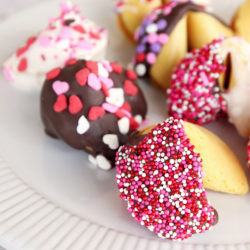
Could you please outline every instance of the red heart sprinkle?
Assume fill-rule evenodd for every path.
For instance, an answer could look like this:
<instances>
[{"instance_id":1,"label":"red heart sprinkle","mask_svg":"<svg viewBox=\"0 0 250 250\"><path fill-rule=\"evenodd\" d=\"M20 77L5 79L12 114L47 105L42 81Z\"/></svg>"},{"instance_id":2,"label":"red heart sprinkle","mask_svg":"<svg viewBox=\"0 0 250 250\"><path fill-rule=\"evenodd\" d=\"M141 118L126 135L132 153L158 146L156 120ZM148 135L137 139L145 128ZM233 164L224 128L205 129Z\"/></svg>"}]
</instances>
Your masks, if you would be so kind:
<instances>
[{"instance_id":1,"label":"red heart sprinkle","mask_svg":"<svg viewBox=\"0 0 250 250\"><path fill-rule=\"evenodd\" d=\"M69 99L69 108L68 108L70 113L73 114L75 114L79 112L83 107L83 105L79 97L75 95L71 95Z\"/></svg>"},{"instance_id":2,"label":"red heart sprinkle","mask_svg":"<svg viewBox=\"0 0 250 250\"><path fill-rule=\"evenodd\" d=\"M54 105L54 109L56 112L60 112L67 108L67 97L65 95L61 95L57 97L57 100Z\"/></svg>"},{"instance_id":3,"label":"red heart sprinkle","mask_svg":"<svg viewBox=\"0 0 250 250\"><path fill-rule=\"evenodd\" d=\"M139 53L141 54L137 54L136 59L137 62L143 62L144 61L146 56L145 53Z\"/></svg>"},{"instance_id":4,"label":"red heart sprinkle","mask_svg":"<svg viewBox=\"0 0 250 250\"><path fill-rule=\"evenodd\" d=\"M104 83L102 82L101 81L102 88L101 89L106 97L109 97L109 93L108 89Z\"/></svg>"},{"instance_id":5,"label":"red heart sprinkle","mask_svg":"<svg viewBox=\"0 0 250 250\"><path fill-rule=\"evenodd\" d=\"M132 130L137 130L139 126L139 125L135 120L133 116L130 118L130 126Z\"/></svg>"},{"instance_id":6,"label":"red heart sprinkle","mask_svg":"<svg viewBox=\"0 0 250 250\"><path fill-rule=\"evenodd\" d=\"M82 69L75 74L76 79L80 86L84 86L87 82L88 78L88 76L90 73L89 69L85 68Z\"/></svg>"},{"instance_id":7,"label":"red heart sprinkle","mask_svg":"<svg viewBox=\"0 0 250 250\"><path fill-rule=\"evenodd\" d=\"M76 58L72 58L67 61L65 63L66 66L71 65L72 65L76 64L78 60Z\"/></svg>"},{"instance_id":8,"label":"red heart sprinkle","mask_svg":"<svg viewBox=\"0 0 250 250\"><path fill-rule=\"evenodd\" d=\"M19 63L18 68L19 71L22 72L26 70L27 66L27 59L26 58L22 58Z\"/></svg>"},{"instance_id":9,"label":"red heart sprinkle","mask_svg":"<svg viewBox=\"0 0 250 250\"><path fill-rule=\"evenodd\" d=\"M81 33L86 33L85 29L80 25L74 25L72 28L77 31Z\"/></svg>"},{"instance_id":10,"label":"red heart sprinkle","mask_svg":"<svg viewBox=\"0 0 250 250\"><path fill-rule=\"evenodd\" d=\"M26 46L28 47L33 44L36 40L38 38L34 37L32 37L28 38L28 40L26 42Z\"/></svg>"},{"instance_id":11,"label":"red heart sprinkle","mask_svg":"<svg viewBox=\"0 0 250 250\"><path fill-rule=\"evenodd\" d=\"M89 70L90 69L91 72L97 75L98 75L98 67L96 63L92 61L88 61L86 62L86 66Z\"/></svg>"},{"instance_id":12,"label":"red heart sprinkle","mask_svg":"<svg viewBox=\"0 0 250 250\"><path fill-rule=\"evenodd\" d=\"M122 109L127 110L125 111L131 112L131 107L129 103L128 102L124 102L124 103L121 108Z\"/></svg>"},{"instance_id":13,"label":"red heart sprinkle","mask_svg":"<svg viewBox=\"0 0 250 250\"><path fill-rule=\"evenodd\" d=\"M126 76L132 80L138 79L137 78L137 77L136 73L132 70L131 69L126 71Z\"/></svg>"},{"instance_id":14,"label":"red heart sprinkle","mask_svg":"<svg viewBox=\"0 0 250 250\"><path fill-rule=\"evenodd\" d=\"M46 78L49 80L56 78L58 75L59 77L60 71L61 73L61 68L59 67L57 68L56 68L50 71L46 74Z\"/></svg>"},{"instance_id":15,"label":"red heart sprinkle","mask_svg":"<svg viewBox=\"0 0 250 250\"><path fill-rule=\"evenodd\" d=\"M124 117L126 115L120 110L122 109L118 109L115 113L116 116L120 119Z\"/></svg>"},{"instance_id":16,"label":"red heart sprinkle","mask_svg":"<svg viewBox=\"0 0 250 250\"><path fill-rule=\"evenodd\" d=\"M100 39L100 36L98 34L91 32L90 33L90 37L94 39Z\"/></svg>"},{"instance_id":17,"label":"red heart sprinkle","mask_svg":"<svg viewBox=\"0 0 250 250\"><path fill-rule=\"evenodd\" d=\"M110 65L112 67L113 71L120 74L121 72L122 74L123 69L121 65L120 64L115 62L111 62Z\"/></svg>"},{"instance_id":18,"label":"red heart sprinkle","mask_svg":"<svg viewBox=\"0 0 250 250\"><path fill-rule=\"evenodd\" d=\"M28 50L28 49L27 45L26 47L19 48L16 52L16 56L18 57L24 53Z\"/></svg>"},{"instance_id":19,"label":"red heart sprinkle","mask_svg":"<svg viewBox=\"0 0 250 250\"><path fill-rule=\"evenodd\" d=\"M97 106L92 106L90 110L88 115L89 119L89 120L93 121L98 119L98 118L103 116L105 114L105 110L101 107Z\"/></svg>"},{"instance_id":20,"label":"red heart sprinkle","mask_svg":"<svg viewBox=\"0 0 250 250\"><path fill-rule=\"evenodd\" d=\"M125 80L124 83L124 88L125 94L130 95L136 95L138 92L138 88L134 85L132 81L128 80Z\"/></svg>"}]
</instances>

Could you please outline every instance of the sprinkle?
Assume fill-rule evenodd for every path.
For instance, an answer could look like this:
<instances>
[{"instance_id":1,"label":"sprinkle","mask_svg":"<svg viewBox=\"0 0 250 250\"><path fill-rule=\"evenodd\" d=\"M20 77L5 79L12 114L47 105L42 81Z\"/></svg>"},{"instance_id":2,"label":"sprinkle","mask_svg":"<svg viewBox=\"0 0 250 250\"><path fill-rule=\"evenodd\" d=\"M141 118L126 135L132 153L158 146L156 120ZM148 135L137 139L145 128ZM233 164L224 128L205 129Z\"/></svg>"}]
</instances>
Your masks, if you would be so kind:
<instances>
[{"instance_id":1,"label":"sprinkle","mask_svg":"<svg viewBox=\"0 0 250 250\"><path fill-rule=\"evenodd\" d=\"M76 79L80 86L82 86L86 85L88 77L90 73L89 69L85 68L84 68L80 70L75 74Z\"/></svg>"},{"instance_id":2,"label":"sprinkle","mask_svg":"<svg viewBox=\"0 0 250 250\"><path fill-rule=\"evenodd\" d=\"M71 114L75 114L79 112L83 107L82 103L79 97L75 95L71 95L69 98L69 108L68 106L69 111Z\"/></svg>"},{"instance_id":3,"label":"sprinkle","mask_svg":"<svg viewBox=\"0 0 250 250\"><path fill-rule=\"evenodd\" d=\"M147 54L146 59L149 64L154 64L156 62L157 58L157 56L153 53L151 52Z\"/></svg>"},{"instance_id":4,"label":"sprinkle","mask_svg":"<svg viewBox=\"0 0 250 250\"><path fill-rule=\"evenodd\" d=\"M116 155L116 168L117 172L116 179L120 193L120 197L127 201L129 211L135 220L157 234L162 238L166 238L172 240L183 240L188 238L197 233L203 233L211 228L215 218L214 208L209 205L201 177L202 165L202 161L198 161L198 155L194 151L194 147L186 136L182 121L171 117L157 126L136 146L121 146ZM177 159L181 159L178 165L172 165ZM184 154L184 148L191 152L189 155ZM166 146L170 140L172 144L172 147ZM195 219L196 223L189 223ZM193 156L191 162L189 156ZM184 168L188 165L191 168Z\"/></svg>"},{"instance_id":5,"label":"sprinkle","mask_svg":"<svg viewBox=\"0 0 250 250\"><path fill-rule=\"evenodd\" d=\"M71 27L74 29L74 30L79 32L83 34L86 33L85 29L81 26L83 25L75 25Z\"/></svg>"},{"instance_id":6,"label":"sprinkle","mask_svg":"<svg viewBox=\"0 0 250 250\"><path fill-rule=\"evenodd\" d=\"M55 103L53 107L55 111L56 112L60 112L66 109L68 105L67 104L67 97L65 95L61 95L57 97L57 101Z\"/></svg>"},{"instance_id":7,"label":"sprinkle","mask_svg":"<svg viewBox=\"0 0 250 250\"><path fill-rule=\"evenodd\" d=\"M136 95L138 92L138 88L134 85L132 81L128 80L125 80L124 83L124 90L125 94L130 95Z\"/></svg>"},{"instance_id":8,"label":"sprinkle","mask_svg":"<svg viewBox=\"0 0 250 250\"><path fill-rule=\"evenodd\" d=\"M26 70L27 68L27 63L28 65L27 60L26 58L22 58L19 63L18 68L19 71L22 72Z\"/></svg>"},{"instance_id":9,"label":"sprinkle","mask_svg":"<svg viewBox=\"0 0 250 250\"><path fill-rule=\"evenodd\" d=\"M67 82L56 80L58 81L55 81L52 85L52 87L54 91L58 96L65 93L69 90L69 84Z\"/></svg>"},{"instance_id":10,"label":"sprinkle","mask_svg":"<svg viewBox=\"0 0 250 250\"><path fill-rule=\"evenodd\" d=\"M187 121L201 125L218 119L226 114L226 103L223 98L216 82L222 72L225 72L226 67L221 64L222 60L218 59L218 54L221 45L222 39L218 39L204 46L203 48L194 50L187 54L186 56L175 69L172 74L172 78L170 82L171 86L167 93L168 95L168 100L169 114L176 118L180 118Z\"/></svg>"},{"instance_id":11,"label":"sprinkle","mask_svg":"<svg viewBox=\"0 0 250 250\"><path fill-rule=\"evenodd\" d=\"M102 106L103 109L111 113L116 113L118 109L118 107L109 103L103 103Z\"/></svg>"},{"instance_id":12,"label":"sprinkle","mask_svg":"<svg viewBox=\"0 0 250 250\"><path fill-rule=\"evenodd\" d=\"M90 121L94 121L98 119L98 118L103 116L105 115L105 111L102 107L96 106L92 106L90 109L88 116L88 117Z\"/></svg>"},{"instance_id":13,"label":"sprinkle","mask_svg":"<svg viewBox=\"0 0 250 250\"><path fill-rule=\"evenodd\" d=\"M119 147L119 143L118 138L116 134L108 134L104 135L102 139L104 144L108 145L110 149L114 150L118 148Z\"/></svg>"},{"instance_id":14,"label":"sprinkle","mask_svg":"<svg viewBox=\"0 0 250 250\"><path fill-rule=\"evenodd\" d=\"M136 73L132 70L128 70L126 71L126 75L129 79L134 80L138 79L137 78L137 77Z\"/></svg>"},{"instance_id":15,"label":"sprinkle","mask_svg":"<svg viewBox=\"0 0 250 250\"><path fill-rule=\"evenodd\" d=\"M91 73L88 75L88 85L93 89L97 91L101 89L102 86L101 83L95 74Z\"/></svg>"},{"instance_id":16,"label":"sprinkle","mask_svg":"<svg viewBox=\"0 0 250 250\"><path fill-rule=\"evenodd\" d=\"M41 36L40 38L39 36L39 45L43 47L47 47L51 46L51 39L49 37L45 36Z\"/></svg>"},{"instance_id":17,"label":"sprinkle","mask_svg":"<svg viewBox=\"0 0 250 250\"><path fill-rule=\"evenodd\" d=\"M78 134L82 135L83 134L87 132L90 127L90 125L88 121L84 115L83 115L79 118L78 123L78 125L76 130Z\"/></svg>"}]
</instances>

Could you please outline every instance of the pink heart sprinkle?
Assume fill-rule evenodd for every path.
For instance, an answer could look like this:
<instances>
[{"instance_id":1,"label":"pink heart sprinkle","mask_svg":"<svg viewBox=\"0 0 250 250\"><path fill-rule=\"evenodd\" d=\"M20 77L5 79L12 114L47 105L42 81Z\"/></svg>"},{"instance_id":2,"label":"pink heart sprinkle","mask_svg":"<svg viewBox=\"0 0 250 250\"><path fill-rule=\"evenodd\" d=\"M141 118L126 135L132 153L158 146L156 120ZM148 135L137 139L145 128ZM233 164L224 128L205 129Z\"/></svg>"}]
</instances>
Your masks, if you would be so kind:
<instances>
[{"instance_id":1,"label":"pink heart sprinkle","mask_svg":"<svg viewBox=\"0 0 250 250\"><path fill-rule=\"evenodd\" d=\"M107 103L103 103L102 106L102 108L111 113L115 113L118 109L118 107L114 105Z\"/></svg>"},{"instance_id":2,"label":"pink heart sprinkle","mask_svg":"<svg viewBox=\"0 0 250 250\"><path fill-rule=\"evenodd\" d=\"M88 85L92 88L97 91L101 89L101 84L99 80L95 74L94 73L90 73L88 77Z\"/></svg>"},{"instance_id":3,"label":"pink heart sprinkle","mask_svg":"<svg viewBox=\"0 0 250 250\"><path fill-rule=\"evenodd\" d=\"M67 92L69 89L69 84L67 82L63 82L58 80L59 81L55 81L52 85L52 87L54 91L58 96L62 94Z\"/></svg>"},{"instance_id":4,"label":"pink heart sprinkle","mask_svg":"<svg viewBox=\"0 0 250 250\"><path fill-rule=\"evenodd\" d=\"M80 40L76 46L77 47L88 50L92 50L93 46L92 44L87 41L83 40Z\"/></svg>"},{"instance_id":5,"label":"pink heart sprinkle","mask_svg":"<svg viewBox=\"0 0 250 250\"><path fill-rule=\"evenodd\" d=\"M70 39L72 37L72 33L70 27L66 26L63 26L62 31L61 29L60 39Z\"/></svg>"},{"instance_id":6,"label":"pink heart sprinkle","mask_svg":"<svg viewBox=\"0 0 250 250\"><path fill-rule=\"evenodd\" d=\"M51 44L51 39L49 37L45 36L41 36L39 39L39 45L43 47L49 47Z\"/></svg>"},{"instance_id":7,"label":"pink heart sprinkle","mask_svg":"<svg viewBox=\"0 0 250 250\"><path fill-rule=\"evenodd\" d=\"M10 72L7 68L4 68L3 71L5 76L8 80L12 82L13 80L13 78Z\"/></svg>"},{"instance_id":8,"label":"pink heart sprinkle","mask_svg":"<svg viewBox=\"0 0 250 250\"><path fill-rule=\"evenodd\" d=\"M124 109L122 109L120 110L124 113L126 117L131 118L132 117L131 113Z\"/></svg>"},{"instance_id":9,"label":"pink heart sprinkle","mask_svg":"<svg viewBox=\"0 0 250 250\"><path fill-rule=\"evenodd\" d=\"M61 3L60 2L59 7L62 13L67 13L71 11L71 10L70 6L66 3Z\"/></svg>"},{"instance_id":10,"label":"pink heart sprinkle","mask_svg":"<svg viewBox=\"0 0 250 250\"><path fill-rule=\"evenodd\" d=\"M164 8L163 13L165 15L167 15L171 13L172 9L168 6Z\"/></svg>"},{"instance_id":11,"label":"pink heart sprinkle","mask_svg":"<svg viewBox=\"0 0 250 250\"><path fill-rule=\"evenodd\" d=\"M100 62L108 72L112 72L113 70L109 63L107 63L104 61L100 61Z\"/></svg>"},{"instance_id":12,"label":"pink heart sprinkle","mask_svg":"<svg viewBox=\"0 0 250 250\"><path fill-rule=\"evenodd\" d=\"M114 85L114 83L112 79L101 76L98 76L99 80L105 84L108 89L112 88Z\"/></svg>"}]
</instances>

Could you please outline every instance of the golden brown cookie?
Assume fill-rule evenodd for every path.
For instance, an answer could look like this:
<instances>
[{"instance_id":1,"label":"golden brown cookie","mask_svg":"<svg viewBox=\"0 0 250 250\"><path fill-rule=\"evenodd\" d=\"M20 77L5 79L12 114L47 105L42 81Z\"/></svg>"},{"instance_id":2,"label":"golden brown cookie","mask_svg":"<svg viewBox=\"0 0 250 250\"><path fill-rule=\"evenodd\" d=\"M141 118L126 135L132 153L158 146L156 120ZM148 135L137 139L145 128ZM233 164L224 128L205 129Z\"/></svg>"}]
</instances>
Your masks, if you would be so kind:
<instances>
[{"instance_id":1,"label":"golden brown cookie","mask_svg":"<svg viewBox=\"0 0 250 250\"><path fill-rule=\"evenodd\" d=\"M195 146L195 152L200 154L202 161L203 170L206 174L203 179L204 187L213 190L232 194L243 195L248 192L248 184L247 179L241 165L236 157L229 147L218 137L214 134L206 129L197 125L191 124L192 123L183 122L183 124L187 138L190 138L190 143ZM155 126L151 126L140 131L140 132L137 136L147 135Z\"/></svg>"},{"instance_id":2,"label":"golden brown cookie","mask_svg":"<svg viewBox=\"0 0 250 250\"><path fill-rule=\"evenodd\" d=\"M172 70L180 61L190 49L199 48L217 38L221 35L228 37L233 35L232 30L219 19L210 13L209 13L202 7L190 2L179 3L175 2L170 2L170 3L162 6L156 9L146 17L144 19L140 27L135 34L135 39L137 40L136 55L134 59L134 65L136 73L141 77L148 76L152 81L156 85L165 91L170 85L169 83Z\"/></svg>"}]
</instances>

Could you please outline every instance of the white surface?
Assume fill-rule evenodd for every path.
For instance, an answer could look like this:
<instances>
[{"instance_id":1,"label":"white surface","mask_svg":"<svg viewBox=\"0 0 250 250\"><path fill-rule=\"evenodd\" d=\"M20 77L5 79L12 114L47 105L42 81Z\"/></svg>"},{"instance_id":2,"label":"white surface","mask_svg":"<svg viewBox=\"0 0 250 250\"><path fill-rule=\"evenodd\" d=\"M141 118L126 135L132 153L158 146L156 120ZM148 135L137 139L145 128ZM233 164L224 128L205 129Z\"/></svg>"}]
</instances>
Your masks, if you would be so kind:
<instances>
[{"instance_id":1,"label":"white surface","mask_svg":"<svg viewBox=\"0 0 250 250\"><path fill-rule=\"evenodd\" d=\"M201 235L197 235L183 243L171 243L159 239L155 234L148 231L133 220L126 208L126 203L119 198L119 193L114 180L116 170L104 171L98 169L89 163L84 152L74 150L61 141L51 139L44 134L39 112L39 94L29 94L21 92L10 85L0 74L0 152L4 159L0 161L0 243L9 250L20 249L139 249L146 249L193 248L192 244L198 244L197 248L214 248L233 248L235 244L240 244L238 248L247 249L246 243L250 243L250 193L243 197L217 193L209 191L208 195L213 206L218 210L220 217L220 222L213 230ZM58 15L57 1L46 1L19 12L2 22L0 26L0 63L25 41L27 37L35 33L46 24L48 17ZM133 48L123 37L118 30L109 0L72 1L83 5L82 13L97 23L102 25L110 31L110 46L107 59L119 61L125 65L129 62L133 53ZM226 120L205 126L217 134L232 148L245 168L247 141L239 137L234 128ZM150 104L148 117L151 124L162 121L166 117L165 102L165 95L148 84L141 81L141 85ZM220 0L214 1L215 9L224 20L229 20L235 8L241 1ZM249 172L246 168L247 175L249 179Z\"/></svg>"}]
</instances>

